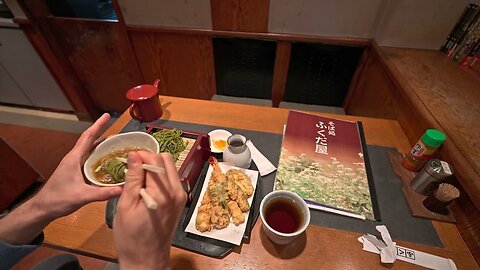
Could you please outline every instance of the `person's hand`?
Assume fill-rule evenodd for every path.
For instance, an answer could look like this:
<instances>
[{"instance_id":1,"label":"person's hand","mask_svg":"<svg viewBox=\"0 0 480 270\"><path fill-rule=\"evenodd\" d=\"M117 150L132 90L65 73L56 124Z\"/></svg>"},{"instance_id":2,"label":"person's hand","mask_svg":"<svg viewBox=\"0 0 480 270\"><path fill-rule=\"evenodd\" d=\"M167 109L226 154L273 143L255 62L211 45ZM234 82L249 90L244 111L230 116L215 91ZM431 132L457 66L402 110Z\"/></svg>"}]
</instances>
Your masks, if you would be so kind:
<instances>
[{"instance_id":1,"label":"person's hand","mask_svg":"<svg viewBox=\"0 0 480 270\"><path fill-rule=\"evenodd\" d=\"M97 187L89 185L85 182L82 172L82 166L96 142L102 130L110 118L109 114L104 114L89 128L82 134L74 147L63 159L45 185L34 197L26 202L2 219L0 219L0 240L16 245L28 244L34 240L50 222L57 218L71 213L89 202L96 201L105 200L121 195L122 187Z\"/></svg>"},{"instance_id":2,"label":"person's hand","mask_svg":"<svg viewBox=\"0 0 480 270\"><path fill-rule=\"evenodd\" d=\"M172 156L167 153L158 154L140 151L138 152L130 152L128 156L128 168L123 192L118 202L113 225L114 238L120 265L122 269L164 269L169 267L170 248L179 219L187 198L186 194L182 188ZM139 194L143 186L152 198L157 202L158 206L156 210L148 210ZM166 172L158 174L142 170L142 163L165 168Z\"/></svg>"},{"instance_id":3,"label":"person's hand","mask_svg":"<svg viewBox=\"0 0 480 270\"><path fill-rule=\"evenodd\" d=\"M103 129L110 118L109 114L104 114L89 128L83 132L73 149L64 157L52 175L44 186L33 199L39 209L43 211L47 211L46 215L52 220L59 217L72 213L89 202L107 200L120 195L122 187L99 187L87 184L84 179L82 171L83 165L95 145Z\"/></svg>"}]
</instances>

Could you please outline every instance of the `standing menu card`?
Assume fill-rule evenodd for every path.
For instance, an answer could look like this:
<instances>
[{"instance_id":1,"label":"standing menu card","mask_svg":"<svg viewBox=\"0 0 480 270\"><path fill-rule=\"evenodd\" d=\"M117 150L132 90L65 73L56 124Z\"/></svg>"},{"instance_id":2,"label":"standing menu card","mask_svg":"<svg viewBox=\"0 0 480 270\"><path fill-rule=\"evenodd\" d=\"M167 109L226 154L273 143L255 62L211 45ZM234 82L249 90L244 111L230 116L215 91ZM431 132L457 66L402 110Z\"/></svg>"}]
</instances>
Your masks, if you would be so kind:
<instances>
[{"instance_id":1,"label":"standing menu card","mask_svg":"<svg viewBox=\"0 0 480 270\"><path fill-rule=\"evenodd\" d=\"M363 131L360 122L353 122L317 116L294 111L290 111L286 125L275 183L274 190L288 190L296 193L306 201L310 208L325 210L335 213L357 218L374 220L379 218L379 212L373 210L376 205L376 195L370 173L370 168L363 138Z\"/></svg>"}]
</instances>

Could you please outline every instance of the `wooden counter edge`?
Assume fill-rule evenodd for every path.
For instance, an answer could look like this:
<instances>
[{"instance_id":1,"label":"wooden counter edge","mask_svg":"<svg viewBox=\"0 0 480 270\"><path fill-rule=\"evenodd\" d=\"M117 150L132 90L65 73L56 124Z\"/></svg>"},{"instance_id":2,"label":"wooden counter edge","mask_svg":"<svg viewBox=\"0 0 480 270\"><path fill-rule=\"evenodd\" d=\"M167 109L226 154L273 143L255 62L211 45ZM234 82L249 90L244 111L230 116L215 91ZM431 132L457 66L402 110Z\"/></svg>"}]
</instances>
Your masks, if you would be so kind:
<instances>
[{"instance_id":1,"label":"wooden counter edge","mask_svg":"<svg viewBox=\"0 0 480 270\"><path fill-rule=\"evenodd\" d=\"M456 145L454 140L447 140L441 148L442 158L457 168L456 174L459 175L458 179L463 188L464 188L470 199L479 210L480 208L480 182L471 180L479 178L479 176L475 170L473 165L469 161L462 153ZM403 95L406 99L410 101L415 110L419 112L430 125L433 128L439 129L447 134L447 136L451 137L425 106L423 102L412 102L415 101L422 101L411 87L407 80L405 80L400 71L396 68L394 64L390 62L380 46L379 47L374 41L372 44L373 51L379 59L391 81L400 89L404 89L404 91L399 91L398 94ZM401 125L407 123L400 123Z\"/></svg>"}]
</instances>

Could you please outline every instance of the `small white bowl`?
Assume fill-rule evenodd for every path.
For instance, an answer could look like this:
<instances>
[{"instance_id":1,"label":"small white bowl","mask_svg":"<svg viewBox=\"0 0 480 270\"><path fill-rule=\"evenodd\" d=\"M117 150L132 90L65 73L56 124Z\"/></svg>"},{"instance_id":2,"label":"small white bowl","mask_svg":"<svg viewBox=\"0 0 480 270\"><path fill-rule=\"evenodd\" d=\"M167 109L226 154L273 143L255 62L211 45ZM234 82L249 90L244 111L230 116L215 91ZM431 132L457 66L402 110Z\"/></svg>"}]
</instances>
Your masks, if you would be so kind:
<instances>
[{"instance_id":1,"label":"small white bowl","mask_svg":"<svg viewBox=\"0 0 480 270\"><path fill-rule=\"evenodd\" d=\"M217 140L223 140L227 141L228 138L233 135L229 131L221 129L217 129L217 130L210 131L208 134L210 138L210 144L211 152L216 153L222 153L226 148L222 150L223 149L219 149L214 146L213 142Z\"/></svg>"},{"instance_id":2,"label":"small white bowl","mask_svg":"<svg viewBox=\"0 0 480 270\"><path fill-rule=\"evenodd\" d=\"M99 182L95 179L92 166L101 158L107 155L113 151L121 150L127 147L133 147L145 149L155 153L159 153L159 145L156 139L152 136L144 132L129 132L115 135L106 139L97 146L90 155L84 164L83 169L85 175L87 179L93 184L99 186L120 186L124 184L124 182L112 184L107 184Z\"/></svg>"}]
</instances>

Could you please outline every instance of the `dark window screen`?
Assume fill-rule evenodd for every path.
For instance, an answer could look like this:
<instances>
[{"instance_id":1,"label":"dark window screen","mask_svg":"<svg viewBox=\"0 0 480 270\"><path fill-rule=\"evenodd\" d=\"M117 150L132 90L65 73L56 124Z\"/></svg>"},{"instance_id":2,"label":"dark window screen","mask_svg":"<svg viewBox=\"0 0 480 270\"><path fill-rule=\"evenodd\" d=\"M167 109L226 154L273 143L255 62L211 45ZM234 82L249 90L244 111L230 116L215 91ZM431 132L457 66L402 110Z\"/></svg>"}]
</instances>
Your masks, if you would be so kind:
<instances>
[{"instance_id":1,"label":"dark window screen","mask_svg":"<svg viewBox=\"0 0 480 270\"><path fill-rule=\"evenodd\" d=\"M286 88L283 100L289 102L333 106L341 107L360 57L363 51L362 47L352 47L336 45L297 43L293 43Z\"/></svg>"},{"instance_id":2,"label":"dark window screen","mask_svg":"<svg viewBox=\"0 0 480 270\"><path fill-rule=\"evenodd\" d=\"M271 41L230 38L214 37L213 41L217 94L230 96L269 99L271 98L271 92L276 46L276 42Z\"/></svg>"}]
</instances>

